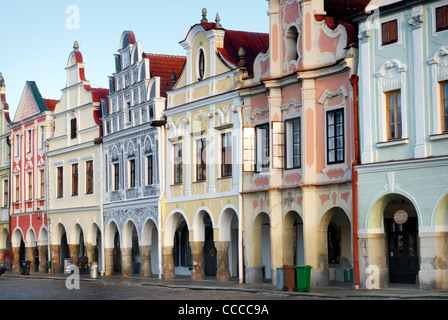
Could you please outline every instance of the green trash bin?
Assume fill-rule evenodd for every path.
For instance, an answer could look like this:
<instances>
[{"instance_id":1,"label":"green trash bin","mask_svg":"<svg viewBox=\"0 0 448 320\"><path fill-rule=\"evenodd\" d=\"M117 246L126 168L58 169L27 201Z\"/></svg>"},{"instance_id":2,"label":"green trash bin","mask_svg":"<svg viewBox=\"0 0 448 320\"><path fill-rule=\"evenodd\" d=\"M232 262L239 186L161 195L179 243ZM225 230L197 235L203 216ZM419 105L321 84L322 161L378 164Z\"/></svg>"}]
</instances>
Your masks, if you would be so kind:
<instances>
[{"instance_id":1,"label":"green trash bin","mask_svg":"<svg viewBox=\"0 0 448 320\"><path fill-rule=\"evenodd\" d=\"M310 275L312 267L308 265L298 265L294 267L296 268L296 270L297 290L297 291L302 292L309 292L310 290Z\"/></svg>"},{"instance_id":2,"label":"green trash bin","mask_svg":"<svg viewBox=\"0 0 448 320\"><path fill-rule=\"evenodd\" d=\"M353 269L344 269L344 282L352 282L353 276Z\"/></svg>"}]
</instances>

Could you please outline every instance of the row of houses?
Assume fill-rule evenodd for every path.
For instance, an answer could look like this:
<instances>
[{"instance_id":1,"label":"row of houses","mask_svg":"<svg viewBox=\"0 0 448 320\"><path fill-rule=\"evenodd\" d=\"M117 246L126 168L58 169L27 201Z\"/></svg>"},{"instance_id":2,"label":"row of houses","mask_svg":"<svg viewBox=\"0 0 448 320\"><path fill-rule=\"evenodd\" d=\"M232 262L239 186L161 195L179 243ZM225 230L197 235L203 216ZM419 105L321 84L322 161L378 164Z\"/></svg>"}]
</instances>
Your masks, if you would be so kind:
<instances>
[{"instance_id":1,"label":"row of houses","mask_svg":"<svg viewBox=\"0 0 448 320\"><path fill-rule=\"evenodd\" d=\"M86 78L83 56L76 41L68 57L66 83L59 100L43 99L35 82L27 81L14 118L10 118L4 79L0 78L2 118L0 124L2 214L0 224L0 252L11 251L13 271L18 271L22 260L29 260L34 272L63 272L64 258L76 263L81 255L98 264L102 275L151 276L167 279L184 276L197 280L213 277L218 281L277 282L278 271L289 265L311 265L311 286L327 285L344 279L350 270L356 287L386 287L392 282L413 283L423 288L447 288L448 280L448 1L380 1L268 0L269 34L227 29L218 14L212 23L202 11L202 19L192 26L180 43L187 55L181 56L146 53L133 31L123 31L115 58L115 73L109 76L109 88L93 88Z\"/></svg>"}]
</instances>

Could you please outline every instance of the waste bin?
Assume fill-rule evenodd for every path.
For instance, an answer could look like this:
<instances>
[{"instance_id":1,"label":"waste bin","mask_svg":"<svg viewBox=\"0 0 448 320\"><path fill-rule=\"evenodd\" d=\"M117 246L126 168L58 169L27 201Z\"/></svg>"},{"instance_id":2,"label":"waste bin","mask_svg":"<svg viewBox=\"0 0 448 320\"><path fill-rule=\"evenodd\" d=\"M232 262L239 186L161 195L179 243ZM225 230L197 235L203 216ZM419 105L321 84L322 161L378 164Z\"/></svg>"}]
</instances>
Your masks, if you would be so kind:
<instances>
[{"instance_id":1,"label":"waste bin","mask_svg":"<svg viewBox=\"0 0 448 320\"><path fill-rule=\"evenodd\" d=\"M295 291L296 283L295 270L294 266L292 266L284 265L283 267L285 271L285 284L287 291L291 292L294 291Z\"/></svg>"},{"instance_id":2,"label":"waste bin","mask_svg":"<svg viewBox=\"0 0 448 320\"><path fill-rule=\"evenodd\" d=\"M48 261L46 261L46 267L47 269L51 269L52 265L52 261L50 260Z\"/></svg>"},{"instance_id":3,"label":"waste bin","mask_svg":"<svg viewBox=\"0 0 448 320\"><path fill-rule=\"evenodd\" d=\"M282 291L286 290L285 289L285 272L284 268L277 268L277 290Z\"/></svg>"},{"instance_id":4,"label":"waste bin","mask_svg":"<svg viewBox=\"0 0 448 320\"><path fill-rule=\"evenodd\" d=\"M299 266L295 266L296 271L297 285L297 291L302 292L309 292L310 290L310 278L311 266L307 265L301 266L303 265L297 265Z\"/></svg>"},{"instance_id":5,"label":"waste bin","mask_svg":"<svg viewBox=\"0 0 448 320\"><path fill-rule=\"evenodd\" d=\"M31 261L27 260L23 260L21 263L21 275L30 275L30 267Z\"/></svg>"},{"instance_id":6,"label":"waste bin","mask_svg":"<svg viewBox=\"0 0 448 320\"><path fill-rule=\"evenodd\" d=\"M92 262L90 265L90 278L95 279L97 278L98 272L98 266L96 262Z\"/></svg>"},{"instance_id":7,"label":"waste bin","mask_svg":"<svg viewBox=\"0 0 448 320\"><path fill-rule=\"evenodd\" d=\"M344 282L351 282L353 278L353 269L344 269Z\"/></svg>"}]
</instances>

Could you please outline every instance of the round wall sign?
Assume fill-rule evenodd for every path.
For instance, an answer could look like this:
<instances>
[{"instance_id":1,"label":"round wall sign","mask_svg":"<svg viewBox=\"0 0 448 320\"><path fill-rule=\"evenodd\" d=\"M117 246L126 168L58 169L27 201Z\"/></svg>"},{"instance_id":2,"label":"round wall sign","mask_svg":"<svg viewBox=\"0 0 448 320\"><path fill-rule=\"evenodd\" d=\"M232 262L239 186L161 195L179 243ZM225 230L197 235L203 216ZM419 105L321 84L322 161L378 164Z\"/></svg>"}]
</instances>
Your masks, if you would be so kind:
<instances>
[{"instance_id":1,"label":"round wall sign","mask_svg":"<svg viewBox=\"0 0 448 320\"><path fill-rule=\"evenodd\" d=\"M394 221L398 224L402 224L406 222L408 218L408 213L405 211L403 210L399 210L395 212L394 217Z\"/></svg>"}]
</instances>

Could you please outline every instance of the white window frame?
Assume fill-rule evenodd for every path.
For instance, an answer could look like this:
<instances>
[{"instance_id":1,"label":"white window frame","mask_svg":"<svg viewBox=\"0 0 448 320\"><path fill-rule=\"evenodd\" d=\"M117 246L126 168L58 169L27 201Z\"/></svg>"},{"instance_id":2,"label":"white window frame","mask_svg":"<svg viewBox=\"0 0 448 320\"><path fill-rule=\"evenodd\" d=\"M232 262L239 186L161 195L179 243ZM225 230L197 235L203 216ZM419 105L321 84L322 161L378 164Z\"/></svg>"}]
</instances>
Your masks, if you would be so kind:
<instances>
[{"instance_id":1,"label":"white window frame","mask_svg":"<svg viewBox=\"0 0 448 320\"><path fill-rule=\"evenodd\" d=\"M395 45L399 46L403 45L402 26L404 20L403 16L401 13L393 15L380 19L380 21L378 31L378 46L379 50L380 50L391 47ZM397 42L392 43L384 45L382 45L382 24L388 22L392 21L393 20L397 20Z\"/></svg>"},{"instance_id":2,"label":"white window frame","mask_svg":"<svg viewBox=\"0 0 448 320\"><path fill-rule=\"evenodd\" d=\"M431 14L432 22L432 36L435 37L445 36L448 32L448 29L439 31L436 31L436 9L443 6L447 5L447 4L446 0L442 0L434 3L430 5Z\"/></svg>"}]
</instances>

